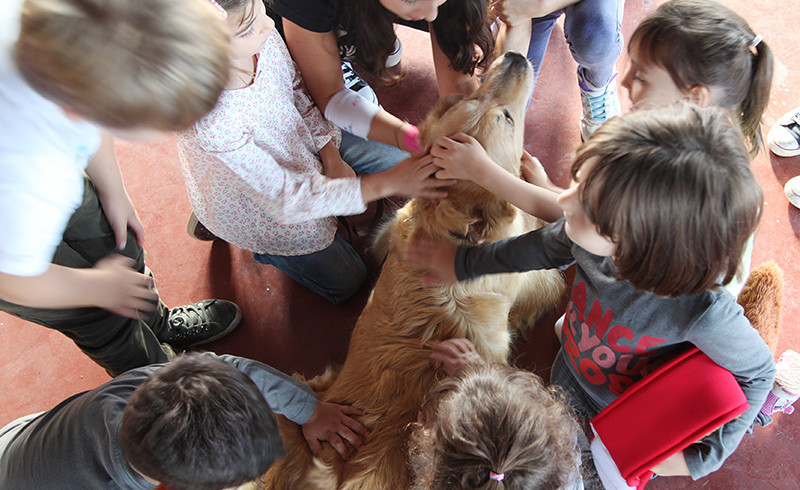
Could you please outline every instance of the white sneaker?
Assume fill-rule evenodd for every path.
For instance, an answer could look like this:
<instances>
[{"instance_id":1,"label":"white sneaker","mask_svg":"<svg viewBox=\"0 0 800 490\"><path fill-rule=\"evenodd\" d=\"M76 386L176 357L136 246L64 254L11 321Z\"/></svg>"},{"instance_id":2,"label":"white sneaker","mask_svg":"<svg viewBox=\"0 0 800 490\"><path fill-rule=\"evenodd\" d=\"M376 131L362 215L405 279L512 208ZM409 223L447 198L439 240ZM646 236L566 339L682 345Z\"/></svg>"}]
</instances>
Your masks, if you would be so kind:
<instances>
[{"instance_id":1,"label":"white sneaker","mask_svg":"<svg viewBox=\"0 0 800 490\"><path fill-rule=\"evenodd\" d=\"M402 43L399 38L396 38L393 52L387 57L385 64L386 68L391 68L396 67L400 63L402 59L403 47Z\"/></svg>"},{"instance_id":2,"label":"white sneaker","mask_svg":"<svg viewBox=\"0 0 800 490\"><path fill-rule=\"evenodd\" d=\"M800 176L795 176L787 181L784 187L784 191L787 198L795 207L800 208Z\"/></svg>"},{"instance_id":3,"label":"white sneaker","mask_svg":"<svg viewBox=\"0 0 800 490\"><path fill-rule=\"evenodd\" d=\"M620 103L618 95L616 83L617 74L616 71L604 87L595 87L584 78L581 67L578 67L577 73L580 90L581 100L583 108L581 119L581 136L584 141L588 139L590 135L600 127L605 121L621 114Z\"/></svg>"},{"instance_id":4,"label":"white sneaker","mask_svg":"<svg viewBox=\"0 0 800 490\"><path fill-rule=\"evenodd\" d=\"M779 156L786 157L791 157L800 155L800 107L798 107L784 115L773 125L768 134L767 139L768 146L772 152Z\"/></svg>"}]
</instances>

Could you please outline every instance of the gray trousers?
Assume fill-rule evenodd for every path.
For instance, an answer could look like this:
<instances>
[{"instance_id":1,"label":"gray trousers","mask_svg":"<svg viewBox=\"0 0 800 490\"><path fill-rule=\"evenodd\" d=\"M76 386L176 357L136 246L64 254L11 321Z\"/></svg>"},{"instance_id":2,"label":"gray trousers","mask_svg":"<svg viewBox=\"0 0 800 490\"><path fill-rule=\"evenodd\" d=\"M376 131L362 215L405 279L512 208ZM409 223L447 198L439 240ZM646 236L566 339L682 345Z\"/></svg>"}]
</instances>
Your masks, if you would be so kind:
<instances>
[{"instance_id":1,"label":"gray trousers","mask_svg":"<svg viewBox=\"0 0 800 490\"><path fill-rule=\"evenodd\" d=\"M74 341L79 348L113 377L130 369L154 363L168 362L168 355L157 339L165 337L169 329L167 320L168 310L160 300L155 311L142 321L117 315L99 308L81 308L53 309L31 308L0 300L0 310L20 318L61 332ZM134 259L136 270L145 273L145 255L143 249L137 245L134 234L130 230L124 251L116 250L115 237L103 211L94 186L86 176L84 182L85 186L83 202L70 218L61 242L51 263L72 268L92 268L96 262L114 252Z\"/></svg>"}]
</instances>

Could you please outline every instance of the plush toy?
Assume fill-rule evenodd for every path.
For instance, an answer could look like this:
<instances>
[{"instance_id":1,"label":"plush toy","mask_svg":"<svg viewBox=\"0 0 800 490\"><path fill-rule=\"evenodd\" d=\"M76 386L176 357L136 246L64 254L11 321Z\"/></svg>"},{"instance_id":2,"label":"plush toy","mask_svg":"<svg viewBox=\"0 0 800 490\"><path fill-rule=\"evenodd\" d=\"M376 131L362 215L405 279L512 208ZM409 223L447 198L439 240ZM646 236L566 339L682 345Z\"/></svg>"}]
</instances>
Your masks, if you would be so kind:
<instances>
[{"instance_id":1,"label":"plush toy","mask_svg":"<svg viewBox=\"0 0 800 490\"><path fill-rule=\"evenodd\" d=\"M773 261L769 261L752 270L737 300L744 309L747 317L775 355L781 320L781 306L783 298L783 272ZM776 378L774 386L761 410L763 424L771 423L771 415L778 412L790 414L794 411L793 403L800 397L800 354L793 350L789 349L780 355L776 367Z\"/></svg>"},{"instance_id":2,"label":"plush toy","mask_svg":"<svg viewBox=\"0 0 800 490\"><path fill-rule=\"evenodd\" d=\"M761 336L774 355L776 354L777 343L781 320L781 308L783 300L784 288L783 272L774 261L767 261L752 270L743 288L738 296L737 301L744 309L744 314Z\"/></svg>"}]
</instances>

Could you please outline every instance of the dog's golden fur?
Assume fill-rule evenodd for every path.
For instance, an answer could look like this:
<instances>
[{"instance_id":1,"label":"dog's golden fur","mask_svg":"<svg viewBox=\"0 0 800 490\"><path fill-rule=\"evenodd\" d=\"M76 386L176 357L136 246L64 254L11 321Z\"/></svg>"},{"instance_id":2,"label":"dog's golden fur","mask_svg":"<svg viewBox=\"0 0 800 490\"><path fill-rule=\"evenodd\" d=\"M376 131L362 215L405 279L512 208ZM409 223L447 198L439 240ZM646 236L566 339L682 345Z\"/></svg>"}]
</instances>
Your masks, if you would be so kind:
<instances>
[{"instance_id":1,"label":"dog's golden fur","mask_svg":"<svg viewBox=\"0 0 800 490\"><path fill-rule=\"evenodd\" d=\"M366 445L344 462L329 445L321 459L313 458L298 426L281 418L281 428L288 454L273 466L261 482L266 488L287 489L401 489L409 486L407 447L408 425L415 421L425 395L440 374L430 360L432 342L453 337L469 337L482 357L495 362L506 362L513 329L509 329L509 318L521 325L529 324L544 311L557 304L565 286L559 271L493 275L448 286L424 288L417 273L406 266L403 253L408 242L424 234L460 244L491 242L528 231L531 226L517 209L498 197L469 182L461 182L448 189L448 197L437 202L419 198L411 200L384 229L380 241L387 252L381 275L353 331L346 360L340 371L330 370L309 382L319 399L359 407L368 413L359 420L372 431ZM427 145L439 137L463 131L478 139L494 161L519 176L525 109L532 84L532 70L523 56L511 52L496 60L479 90L470 97L448 97L440 101L421 128L421 144Z\"/></svg>"}]
</instances>

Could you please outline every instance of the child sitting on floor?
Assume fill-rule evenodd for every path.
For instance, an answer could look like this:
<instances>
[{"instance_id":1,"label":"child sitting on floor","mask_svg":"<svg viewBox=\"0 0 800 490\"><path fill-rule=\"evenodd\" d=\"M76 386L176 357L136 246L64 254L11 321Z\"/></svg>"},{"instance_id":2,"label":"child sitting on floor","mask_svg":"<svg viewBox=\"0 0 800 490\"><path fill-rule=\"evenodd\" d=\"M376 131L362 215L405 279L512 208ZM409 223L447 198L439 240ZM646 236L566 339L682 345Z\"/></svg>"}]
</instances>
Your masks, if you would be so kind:
<instances>
[{"instance_id":1,"label":"child sitting on floor","mask_svg":"<svg viewBox=\"0 0 800 490\"><path fill-rule=\"evenodd\" d=\"M0 489L90 488L151 489L161 483L171 488L196 490L229 488L257 479L283 454L283 446L273 411L303 425L303 432L312 449L319 448L320 440L328 441L346 458L344 439L358 449L369 432L350 416L364 413L352 407L317 401L309 387L259 362L237 357L204 353L184 355L166 364L158 364L132 370L92 390L71 397L49 411L20 418L0 430Z\"/></svg>"},{"instance_id":2,"label":"child sitting on floor","mask_svg":"<svg viewBox=\"0 0 800 490\"><path fill-rule=\"evenodd\" d=\"M410 450L415 479L415 488L434 490L453 489L486 489L581 488L578 472L580 454L577 444L578 427L571 415L571 410L557 389L545 387L539 377L532 372L483 361L468 339L452 339L434 344L433 359L443 363L443 368L450 376L432 389L410 440Z\"/></svg>"},{"instance_id":3,"label":"child sitting on floor","mask_svg":"<svg viewBox=\"0 0 800 490\"><path fill-rule=\"evenodd\" d=\"M403 160L407 153L380 143L368 141L341 130L324 118L307 93L286 47L260 0L218 0L218 4L231 32L231 67L228 83L214 110L190 129L179 134L181 157L189 195L195 215L211 233L241 248L252 251L257 262L272 265L333 303L344 301L357 291L366 277L366 267L356 251L337 234L337 216L364 213L368 202L394 195L417 195L441 198L446 194L437 188L451 184L431 177L434 167L429 156ZM371 175L357 177L355 171Z\"/></svg>"},{"instance_id":4,"label":"child sitting on floor","mask_svg":"<svg viewBox=\"0 0 800 490\"><path fill-rule=\"evenodd\" d=\"M719 288L736 274L744 245L755 229L761 213L762 191L749 166L749 156L742 137L723 110L681 103L654 111L636 111L605 123L578 151L571 170L573 183L557 198L566 218L530 233L483 247L459 247L431 240L422 240L407 249L408 264L422 271L427 283L464 280L484 274L575 266L575 278L562 335L562 346L552 368L551 382L562 386L580 416L591 418L642 377L642 368L650 361L672 357L692 344L737 378L750 406L749 411L652 469L658 475L691 475L695 480L717 470L738 445L745 432L750 428L772 385L775 374L774 360L767 346L748 321L732 296Z\"/></svg>"}]
</instances>

